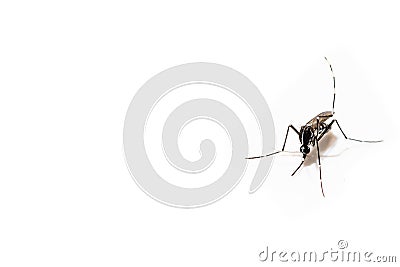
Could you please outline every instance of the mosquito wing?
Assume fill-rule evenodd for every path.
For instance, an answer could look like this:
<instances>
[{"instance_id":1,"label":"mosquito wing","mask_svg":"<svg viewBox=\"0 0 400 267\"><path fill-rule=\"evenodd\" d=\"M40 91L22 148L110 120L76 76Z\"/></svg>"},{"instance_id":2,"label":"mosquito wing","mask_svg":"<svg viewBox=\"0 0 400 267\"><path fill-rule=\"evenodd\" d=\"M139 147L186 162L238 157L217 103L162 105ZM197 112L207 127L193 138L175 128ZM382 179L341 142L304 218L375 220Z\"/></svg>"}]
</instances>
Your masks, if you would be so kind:
<instances>
[{"instance_id":1,"label":"mosquito wing","mask_svg":"<svg viewBox=\"0 0 400 267\"><path fill-rule=\"evenodd\" d=\"M314 129L316 129L317 125L317 117L319 121L321 124L333 116L333 113L330 111L324 111L326 112L322 112L313 118L305 125L310 126Z\"/></svg>"}]
</instances>

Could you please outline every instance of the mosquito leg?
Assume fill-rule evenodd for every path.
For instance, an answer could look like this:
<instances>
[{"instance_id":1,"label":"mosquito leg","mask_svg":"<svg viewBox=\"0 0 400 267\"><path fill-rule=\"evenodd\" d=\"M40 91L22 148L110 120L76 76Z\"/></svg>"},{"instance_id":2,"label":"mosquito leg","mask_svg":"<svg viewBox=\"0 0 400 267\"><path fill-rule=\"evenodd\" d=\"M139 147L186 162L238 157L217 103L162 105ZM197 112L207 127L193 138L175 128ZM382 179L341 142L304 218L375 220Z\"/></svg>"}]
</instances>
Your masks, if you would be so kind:
<instances>
[{"instance_id":1,"label":"mosquito leg","mask_svg":"<svg viewBox=\"0 0 400 267\"><path fill-rule=\"evenodd\" d=\"M329 65L332 75L333 81L333 86L334 92L333 96L332 111L333 115L335 113L334 110L335 106L336 90L336 82L335 77L332 66L328 60L326 56L325 59Z\"/></svg>"},{"instance_id":2,"label":"mosquito leg","mask_svg":"<svg viewBox=\"0 0 400 267\"><path fill-rule=\"evenodd\" d=\"M283 146L281 151L284 151L288 135L289 131L290 128L294 130L298 136L300 134L298 130L292 125L289 125L287 129L287 130Z\"/></svg>"},{"instance_id":3,"label":"mosquito leg","mask_svg":"<svg viewBox=\"0 0 400 267\"><path fill-rule=\"evenodd\" d=\"M248 157L245 159L254 159L266 157L274 155L284 151L284 150L288 136L289 130L290 129L294 130L298 136L300 134L298 130L292 125L289 125L287 129L287 130L284 142L282 149L282 150L274 152L273 152L269 154L253 157Z\"/></svg>"},{"instance_id":4,"label":"mosquito leg","mask_svg":"<svg viewBox=\"0 0 400 267\"><path fill-rule=\"evenodd\" d=\"M321 164L320 159L319 143L318 140L318 131L317 133L316 140L317 138L316 144L317 148L318 162L319 174L320 178L320 182L322 194L325 198L323 187L322 178ZM319 119L317 119L317 130L319 126Z\"/></svg>"},{"instance_id":5,"label":"mosquito leg","mask_svg":"<svg viewBox=\"0 0 400 267\"><path fill-rule=\"evenodd\" d=\"M277 151L269 154L253 157L248 157L244 159L254 159L266 157L277 154L283 151Z\"/></svg>"},{"instance_id":6,"label":"mosquito leg","mask_svg":"<svg viewBox=\"0 0 400 267\"><path fill-rule=\"evenodd\" d=\"M337 125L344 137L349 140L360 142L375 143L381 142L384 140L363 140L355 139L347 137L345 133L343 131L341 127L336 119L334 119L329 125L330 128L335 121Z\"/></svg>"}]
</instances>

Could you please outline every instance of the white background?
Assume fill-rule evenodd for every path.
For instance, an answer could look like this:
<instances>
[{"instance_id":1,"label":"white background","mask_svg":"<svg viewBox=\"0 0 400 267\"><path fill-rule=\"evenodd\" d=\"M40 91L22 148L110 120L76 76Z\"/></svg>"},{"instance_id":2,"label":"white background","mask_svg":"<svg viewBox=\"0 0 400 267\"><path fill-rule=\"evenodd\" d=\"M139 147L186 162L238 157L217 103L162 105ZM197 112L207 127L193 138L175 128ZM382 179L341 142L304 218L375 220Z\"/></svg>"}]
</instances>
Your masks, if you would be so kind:
<instances>
[{"instance_id":1,"label":"white background","mask_svg":"<svg viewBox=\"0 0 400 267\"><path fill-rule=\"evenodd\" d=\"M381 255L397 255L399 244L399 222L398 214L399 192L397 125L400 57L398 33L399 17L395 1L382 1L371 4L367 1L281 1L278 5L263 1L136 1L2 1L0 5L0 266L193 266L256 266L269 264L258 261L258 253L268 245L275 250L331 250L340 238L347 240L352 250L369 250ZM324 157L322 161L326 196L324 200L320 194L318 174L314 165L304 168L294 177L289 176L301 159L295 156L277 157L265 184L254 194L247 194L256 162L250 162L248 172L237 187L221 201L199 209L179 209L166 206L151 199L135 185L125 165L122 147L122 134L125 112L137 89L147 80L160 71L179 64L200 61L220 63L242 72L256 84L270 106L276 126L277 147L281 146L288 123L299 126L321 111L330 110L332 93L331 77L324 56L330 59L337 77L337 117L348 136L363 139L386 139L382 144L357 144L345 141L335 127L336 144L327 154L341 154L336 157ZM297 140L291 135L290 150L299 150Z\"/></svg>"}]
</instances>

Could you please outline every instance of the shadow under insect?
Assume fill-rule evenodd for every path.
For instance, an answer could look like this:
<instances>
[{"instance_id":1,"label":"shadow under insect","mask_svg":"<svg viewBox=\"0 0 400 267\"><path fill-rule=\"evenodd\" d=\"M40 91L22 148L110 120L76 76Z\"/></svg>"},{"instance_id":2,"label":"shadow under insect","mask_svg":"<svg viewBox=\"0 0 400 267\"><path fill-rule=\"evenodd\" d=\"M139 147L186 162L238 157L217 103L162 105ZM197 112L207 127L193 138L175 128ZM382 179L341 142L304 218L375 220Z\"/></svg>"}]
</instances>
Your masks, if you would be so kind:
<instances>
[{"instance_id":1,"label":"shadow under insect","mask_svg":"<svg viewBox=\"0 0 400 267\"><path fill-rule=\"evenodd\" d=\"M329 149L329 148L333 146L337 143L338 137L331 132L329 132L319 141L319 145L320 155L322 157L334 157L338 156L345 151L345 150L339 153L340 154L330 155L325 155L325 154ZM317 150L316 146L314 146L306 158L303 165L305 166L309 166L315 163L318 168L318 157Z\"/></svg>"}]
</instances>

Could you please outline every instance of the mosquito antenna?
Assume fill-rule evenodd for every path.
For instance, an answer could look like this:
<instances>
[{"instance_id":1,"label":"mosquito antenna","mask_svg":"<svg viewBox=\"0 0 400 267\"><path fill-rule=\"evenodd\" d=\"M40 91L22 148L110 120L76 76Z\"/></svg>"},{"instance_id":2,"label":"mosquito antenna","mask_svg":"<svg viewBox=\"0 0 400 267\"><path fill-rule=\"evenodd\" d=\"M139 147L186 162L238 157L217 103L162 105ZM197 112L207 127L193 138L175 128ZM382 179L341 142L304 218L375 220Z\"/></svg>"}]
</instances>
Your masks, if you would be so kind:
<instances>
[{"instance_id":1,"label":"mosquito antenna","mask_svg":"<svg viewBox=\"0 0 400 267\"><path fill-rule=\"evenodd\" d=\"M332 112L333 114L335 113L334 110L335 105L336 89L335 76L333 70L333 69L330 63L327 58L326 56L325 59L329 65L332 75L333 81L333 87L334 91L333 100Z\"/></svg>"}]
</instances>

